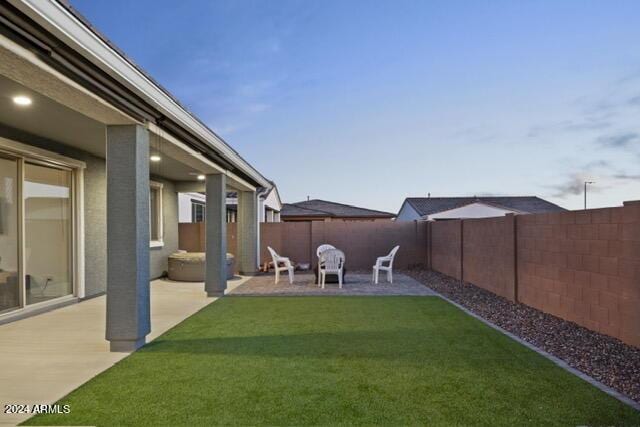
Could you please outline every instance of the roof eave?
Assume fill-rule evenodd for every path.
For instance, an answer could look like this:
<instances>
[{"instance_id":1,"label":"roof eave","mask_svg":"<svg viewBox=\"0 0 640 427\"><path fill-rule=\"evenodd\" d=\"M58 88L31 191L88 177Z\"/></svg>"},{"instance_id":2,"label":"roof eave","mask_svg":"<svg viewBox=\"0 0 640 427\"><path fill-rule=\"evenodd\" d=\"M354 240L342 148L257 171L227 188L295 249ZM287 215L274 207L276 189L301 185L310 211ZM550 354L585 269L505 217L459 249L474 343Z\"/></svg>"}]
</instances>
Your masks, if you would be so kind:
<instances>
[{"instance_id":1,"label":"roof eave","mask_svg":"<svg viewBox=\"0 0 640 427\"><path fill-rule=\"evenodd\" d=\"M234 167L243 173L256 187L271 188L270 182L243 158L221 138L182 106L162 88L119 52L111 46L81 19L76 16L68 6L57 1L27 0L9 0L9 3L40 25L66 45L126 87L162 114L174 121L210 149L213 155L220 155Z\"/></svg>"}]
</instances>

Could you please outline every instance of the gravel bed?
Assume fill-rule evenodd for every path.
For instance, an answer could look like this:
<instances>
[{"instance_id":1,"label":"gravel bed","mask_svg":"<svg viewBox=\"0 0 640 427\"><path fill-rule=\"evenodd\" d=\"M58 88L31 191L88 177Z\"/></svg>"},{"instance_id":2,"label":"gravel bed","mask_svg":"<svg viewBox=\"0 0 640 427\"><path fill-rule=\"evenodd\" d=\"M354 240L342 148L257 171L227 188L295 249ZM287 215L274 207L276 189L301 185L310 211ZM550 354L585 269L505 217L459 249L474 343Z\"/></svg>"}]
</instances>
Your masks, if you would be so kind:
<instances>
[{"instance_id":1,"label":"gravel bed","mask_svg":"<svg viewBox=\"0 0 640 427\"><path fill-rule=\"evenodd\" d=\"M413 270L406 273L420 281L430 288L456 302L485 319L543 350L561 359L571 366L640 403L640 349L625 344L619 340L596 332L522 304L511 302L504 298L471 284L463 283L437 272L421 270Z\"/></svg>"}]
</instances>

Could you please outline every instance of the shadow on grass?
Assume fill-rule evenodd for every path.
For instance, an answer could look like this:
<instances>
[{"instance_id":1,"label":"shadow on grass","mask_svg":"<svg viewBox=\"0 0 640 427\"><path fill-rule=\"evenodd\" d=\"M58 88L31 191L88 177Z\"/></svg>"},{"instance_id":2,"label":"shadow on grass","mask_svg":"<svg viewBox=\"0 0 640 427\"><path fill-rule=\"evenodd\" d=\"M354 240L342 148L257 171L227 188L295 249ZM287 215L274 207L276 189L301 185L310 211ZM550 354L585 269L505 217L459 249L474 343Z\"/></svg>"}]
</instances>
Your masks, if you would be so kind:
<instances>
[{"instance_id":1,"label":"shadow on grass","mask_svg":"<svg viewBox=\"0 0 640 427\"><path fill-rule=\"evenodd\" d=\"M417 329L408 328L379 331L345 331L329 333L325 332L301 334L228 337L210 337L177 339L158 339L145 346L142 351L160 353L197 354L276 357L351 358L423 361L428 360L455 361L492 360L511 361L521 358L522 354L517 354L485 336L454 338L446 334L436 335Z\"/></svg>"}]
</instances>

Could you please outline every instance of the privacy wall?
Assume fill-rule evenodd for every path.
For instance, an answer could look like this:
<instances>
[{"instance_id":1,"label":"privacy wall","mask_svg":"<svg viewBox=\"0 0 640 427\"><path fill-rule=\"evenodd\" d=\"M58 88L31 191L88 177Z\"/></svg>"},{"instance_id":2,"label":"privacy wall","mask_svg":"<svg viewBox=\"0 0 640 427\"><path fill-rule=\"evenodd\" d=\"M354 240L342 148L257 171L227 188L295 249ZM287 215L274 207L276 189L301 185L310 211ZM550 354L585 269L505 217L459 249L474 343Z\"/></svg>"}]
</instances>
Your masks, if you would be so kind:
<instances>
[{"instance_id":1,"label":"privacy wall","mask_svg":"<svg viewBox=\"0 0 640 427\"><path fill-rule=\"evenodd\" d=\"M471 283L506 298L574 322L590 329L616 337L627 343L640 347L640 202L626 202L623 207L531 215L509 215L497 218L427 222L403 221L382 223L332 222L293 222L261 224L261 260L269 260L267 245L298 263L316 263L316 247L324 243L332 244L346 252L348 270L370 270L377 257L386 254L398 243L401 247L396 259L396 268L428 267L460 280ZM180 224L180 248L192 251L204 251L204 224ZM236 253L235 224L228 224L228 252Z\"/></svg>"},{"instance_id":2,"label":"privacy wall","mask_svg":"<svg viewBox=\"0 0 640 427\"><path fill-rule=\"evenodd\" d=\"M427 222L342 222L302 221L298 222L260 223L260 258L262 262L271 260L266 246L270 246L280 254L288 257L297 263L307 263L315 266L317 260L316 251L318 246L325 243L331 244L345 252L346 258L346 265L349 270L370 270L375 263L377 257L387 255L395 245L400 245L400 250L396 257L394 266L398 268L427 267ZM205 244L204 223L186 224L180 224L180 249L191 251L204 252ZM228 224L227 233L228 252L236 254L236 224Z\"/></svg>"},{"instance_id":3,"label":"privacy wall","mask_svg":"<svg viewBox=\"0 0 640 427\"><path fill-rule=\"evenodd\" d=\"M431 223L431 268L453 277L474 284L511 300L520 302L602 333L616 337L629 344L640 346L640 202L626 202L623 207L542 214Z\"/></svg>"}]
</instances>

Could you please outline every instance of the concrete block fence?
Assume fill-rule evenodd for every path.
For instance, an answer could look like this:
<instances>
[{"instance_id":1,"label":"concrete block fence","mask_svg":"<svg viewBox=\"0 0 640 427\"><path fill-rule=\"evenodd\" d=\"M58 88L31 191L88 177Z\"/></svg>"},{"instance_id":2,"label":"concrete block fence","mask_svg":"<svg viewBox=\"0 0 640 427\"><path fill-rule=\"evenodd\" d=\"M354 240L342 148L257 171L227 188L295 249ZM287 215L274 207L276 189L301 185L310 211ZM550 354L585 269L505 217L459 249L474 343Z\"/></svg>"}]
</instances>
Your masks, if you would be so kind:
<instances>
[{"instance_id":1,"label":"concrete block fence","mask_svg":"<svg viewBox=\"0 0 640 427\"><path fill-rule=\"evenodd\" d=\"M640 201L626 202L622 207L530 215L511 215L493 218L428 222L299 222L263 223L260 227L260 260L269 260L267 245L298 263L316 264L315 249L322 243L332 244L345 252L349 270L370 270L377 256L386 255L395 244L401 245L396 261L396 268L422 267L431 269L475 285L513 301L519 302L616 338L640 348ZM204 224L180 224L180 248L192 251L204 251ZM235 224L228 224L227 235L228 251L235 254L236 242Z\"/></svg>"},{"instance_id":2,"label":"concrete block fence","mask_svg":"<svg viewBox=\"0 0 640 427\"><path fill-rule=\"evenodd\" d=\"M297 263L306 263L315 266L317 261L316 248L323 243L331 244L345 252L348 271L363 270L370 271L377 257L387 255L396 244L402 246L395 260L396 268L427 267L427 222L344 222L300 221L300 222L260 223L260 258L263 263L271 259L266 246L271 246L279 253L290 258ZM203 252L205 244L204 223L181 223L179 227L179 248L192 252ZM237 236L236 223L227 224L227 251L236 254Z\"/></svg>"},{"instance_id":3,"label":"concrete block fence","mask_svg":"<svg viewBox=\"0 0 640 427\"><path fill-rule=\"evenodd\" d=\"M619 339L629 344L640 347L640 201L627 202L621 207L531 215L509 215L505 217L429 223L430 267L434 270L485 289L512 301L516 301Z\"/></svg>"}]
</instances>

